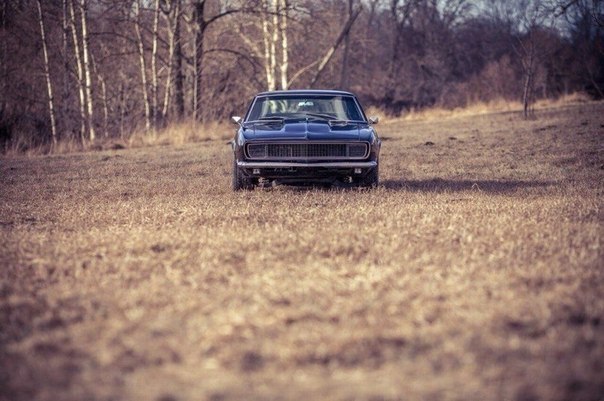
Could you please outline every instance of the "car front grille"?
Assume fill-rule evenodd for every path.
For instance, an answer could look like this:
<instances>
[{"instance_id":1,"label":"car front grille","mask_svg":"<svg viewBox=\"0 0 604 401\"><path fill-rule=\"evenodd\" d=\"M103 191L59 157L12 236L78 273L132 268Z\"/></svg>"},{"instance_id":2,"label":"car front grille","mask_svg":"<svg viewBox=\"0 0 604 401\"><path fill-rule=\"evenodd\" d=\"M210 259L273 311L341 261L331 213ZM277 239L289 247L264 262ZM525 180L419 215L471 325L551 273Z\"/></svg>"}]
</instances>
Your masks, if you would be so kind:
<instances>
[{"instance_id":1,"label":"car front grille","mask_svg":"<svg viewBox=\"0 0 604 401\"><path fill-rule=\"evenodd\" d=\"M367 157L369 147L367 143L265 143L263 144L248 144L246 149L248 158L252 159L275 160L339 160L362 159Z\"/></svg>"}]
</instances>

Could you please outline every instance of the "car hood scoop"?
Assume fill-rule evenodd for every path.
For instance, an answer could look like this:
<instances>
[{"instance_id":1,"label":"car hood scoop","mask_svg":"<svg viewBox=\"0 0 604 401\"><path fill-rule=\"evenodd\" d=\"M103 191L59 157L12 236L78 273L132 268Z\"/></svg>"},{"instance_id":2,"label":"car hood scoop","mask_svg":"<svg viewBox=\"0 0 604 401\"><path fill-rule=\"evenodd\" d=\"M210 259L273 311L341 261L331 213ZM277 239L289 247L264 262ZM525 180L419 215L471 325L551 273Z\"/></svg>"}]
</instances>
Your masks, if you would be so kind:
<instances>
[{"instance_id":1,"label":"car hood scoop","mask_svg":"<svg viewBox=\"0 0 604 401\"><path fill-rule=\"evenodd\" d=\"M302 121L300 122L293 122L258 124L246 128L244 132L246 139L255 140L298 140L361 140L363 136L362 133L363 129L356 123L330 125L325 121L318 122L312 121Z\"/></svg>"}]
</instances>

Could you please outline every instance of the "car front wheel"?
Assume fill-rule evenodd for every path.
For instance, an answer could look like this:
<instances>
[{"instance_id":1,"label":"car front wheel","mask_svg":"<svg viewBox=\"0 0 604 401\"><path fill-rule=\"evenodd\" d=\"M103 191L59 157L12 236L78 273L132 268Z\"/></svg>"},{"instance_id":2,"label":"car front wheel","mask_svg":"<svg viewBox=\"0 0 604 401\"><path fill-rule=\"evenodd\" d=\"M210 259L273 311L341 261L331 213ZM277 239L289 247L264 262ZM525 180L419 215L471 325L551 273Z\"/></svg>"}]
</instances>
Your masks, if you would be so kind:
<instances>
[{"instance_id":1,"label":"car front wheel","mask_svg":"<svg viewBox=\"0 0 604 401\"><path fill-rule=\"evenodd\" d=\"M235 191L252 189L253 185L249 178L245 177L238 166L235 159L233 160L232 179L232 189Z\"/></svg>"},{"instance_id":2,"label":"car front wheel","mask_svg":"<svg viewBox=\"0 0 604 401\"><path fill-rule=\"evenodd\" d=\"M369 172L363 180L361 184L364 187L375 188L378 186L379 182L379 163L374 169Z\"/></svg>"}]
</instances>

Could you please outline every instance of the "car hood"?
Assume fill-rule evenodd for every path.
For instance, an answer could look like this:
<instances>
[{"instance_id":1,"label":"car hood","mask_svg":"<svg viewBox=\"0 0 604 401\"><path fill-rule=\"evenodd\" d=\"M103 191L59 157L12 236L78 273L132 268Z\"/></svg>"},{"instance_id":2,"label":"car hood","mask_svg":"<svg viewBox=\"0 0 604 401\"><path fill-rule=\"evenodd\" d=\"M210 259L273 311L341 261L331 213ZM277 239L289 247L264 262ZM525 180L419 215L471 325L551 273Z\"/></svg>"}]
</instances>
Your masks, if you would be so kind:
<instances>
[{"instance_id":1,"label":"car hood","mask_svg":"<svg viewBox=\"0 0 604 401\"><path fill-rule=\"evenodd\" d=\"M371 135L371 129L366 125L356 123L352 124L332 126L326 122L303 122L305 121L279 124L256 124L243 129L243 136L248 140L273 140L278 141L282 140L286 141L291 140L345 140L370 141Z\"/></svg>"}]
</instances>

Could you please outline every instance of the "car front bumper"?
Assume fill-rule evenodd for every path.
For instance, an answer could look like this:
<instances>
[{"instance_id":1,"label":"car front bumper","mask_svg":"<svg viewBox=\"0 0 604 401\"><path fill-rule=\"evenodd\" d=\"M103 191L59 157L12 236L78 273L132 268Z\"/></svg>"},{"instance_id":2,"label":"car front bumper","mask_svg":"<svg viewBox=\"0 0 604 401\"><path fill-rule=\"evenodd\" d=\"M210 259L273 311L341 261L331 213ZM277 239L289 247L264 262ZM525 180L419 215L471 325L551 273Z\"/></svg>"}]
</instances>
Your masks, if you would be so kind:
<instances>
[{"instance_id":1,"label":"car front bumper","mask_svg":"<svg viewBox=\"0 0 604 401\"><path fill-rule=\"evenodd\" d=\"M237 166L246 169L252 169L256 168L259 169L266 168L271 169L312 168L343 169L353 169L355 168L370 169L377 167L377 161L347 162L320 162L314 163L292 162L274 162L268 161L264 162L250 161L237 161Z\"/></svg>"},{"instance_id":2,"label":"car front bumper","mask_svg":"<svg viewBox=\"0 0 604 401\"><path fill-rule=\"evenodd\" d=\"M238 169L246 176L250 178L269 180L284 183L299 183L324 182L328 183L341 182L353 182L361 180L378 167L378 161L344 161L322 162L291 162L269 161L237 161Z\"/></svg>"}]
</instances>

